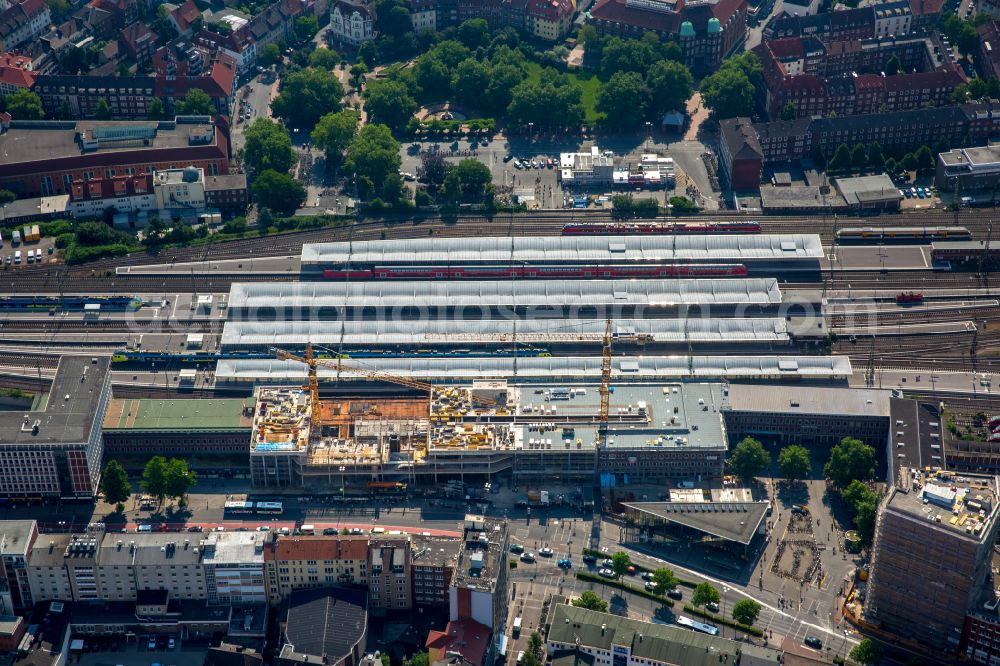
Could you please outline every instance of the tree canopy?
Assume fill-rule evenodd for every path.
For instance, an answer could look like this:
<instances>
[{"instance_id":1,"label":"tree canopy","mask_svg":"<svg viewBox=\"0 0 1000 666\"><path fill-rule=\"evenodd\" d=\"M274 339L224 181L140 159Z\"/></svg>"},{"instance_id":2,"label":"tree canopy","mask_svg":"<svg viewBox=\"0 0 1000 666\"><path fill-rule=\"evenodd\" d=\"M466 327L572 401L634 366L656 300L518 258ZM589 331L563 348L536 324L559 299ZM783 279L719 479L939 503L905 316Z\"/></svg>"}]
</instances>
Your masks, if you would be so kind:
<instances>
[{"instance_id":1,"label":"tree canopy","mask_svg":"<svg viewBox=\"0 0 1000 666\"><path fill-rule=\"evenodd\" d=\"M39 95L25 88L23 88L6 96L4 99L6 110L15 120L39 120L44 119L45 115Z\"/></svg>"},{"instance_id":2,"label":"tree canopy","mask_svg":"<svg viewBox=\"0 0 1000 666\"><path fill-rule=\"evenodd\" d=\"M731 57L725 60L718 70L704 79L700 88L703 102L719 119L752 115L754 108L754 99L756 88L762 80L762 66L758 57L751 51L738 56Z\"/></svg>"},{"instance_id":3,"label":"tree canopy","mask_svg":"<svg viewBox=\"0 0 1000 666\"><path fill-rule=\"evenodd\" d=\"M306 192L302 185L286 173L280 173L272 169L267 169L258 174L254 180L252 188L256 199L260 206L285 215L290 215L306 200Z\"/></svg>"},{"instance_id":4,"label":"tree canopy","mask_svg":"<svg viewBox=\"0 0 1000 666\"><path fill-rule=\"evenodd\" d=\"M730 467L734 474L744 480L748 480L758 475L769 467L771 460L770 455L760 442L750 437L746 437L737 444L732 453L729 461Z\"/></svg>"},{"instance_id":5,"label":"tree canopy","mask_svg":"<svg viewBox=\"0 0 1000 666\"><path fill-rule=\"evenodd\" d=\"M584 110L582 102L582 92L579 86L572 83L568 77L551 69L545 69L537 81L525 80L515 86L511 92L511 102L508 108L508 114L510 121L516 124L527 125L531 123L539 129L578 127L584 119Z\"/></svg>"},{"instance_id":6,"label":"tree canopy","mask_svg":"<svg viewBox=\"0 0 1000 666\"><path fill-rule=\"evenodd\" d=\"M105 465L100 482L100 490L104 497L105 502L117 505L118 512L122 510L126 501L131 497L132 487L125 469L117 460L111 460Z\"/></svg>"},{"instance_id":7,"label":"tree canopy","mask_svg":"<svg viewBox=\"0 0 1000 666\"><path fill-rule=\"evenodd\" d=\"M623 552L617 552L612 557L612 570L619 579L628 572L628 570L631 565L631 561L627 553Z\"/></svg>"},{"instance_id":8,"label":"tree canopy","mask_svg":"<svg viewBox=\"0 0 1000 666\"><path fill-rule=\"evenodd\" d=\"M572 601L573 606L600 612L607 612L608 606L607 602L592 591L586 590L577 598Z\"/></svg>"},{"instance_id":9,"label":"tree canopy","mask_svg":"<svg viewBox=\"0 0 1000 666\"><path fill-rule=\"evenodd\" d=\"M610 126L621 129L635 127L646 118L650 92L640 74L631 72L617 72L611 76L609 80L601 86L598 92L596 102L596 109L605 115L604 123Z\"/></svg>"},{"instance_id":10,"label":"tree canopy","mask_svg":"<svg viewBox=\"0 0 1000 666\"><path fill-rule=\"evenodd\" d=\"M358 132L359 118L357 112L351 109L345 109L338 112L325 115L318 121L311 134L311 138L315 146L324 151L328 161L337 163L342 159L344 152Z\"/></svg>"},{"instance_id":11,"label":"tree canopy","mask_svg":"<svg viewBox=\"0 0 1000 666\"><path fill-rule=\"evenodd\" d=\"M875 452L872 447L857 439L846 437L832 448L830 458L824 467L824 475L840 487L845 487L855 480L869 480L875 476Z\"/></svg>"},{"instance_id":12,"label":"tree canopy","mask_svg":"<svg viewBox=\"0 0 1000 666\"><path fill-rule=\"evenodd\" d=\"M398 129L404 126L413 116L418 107L417 102L410 96L408 88L401 82L388 79L380 80L376 79L366 85L363 95L366 111L374 122L383 124L392 129Z\"/></svg>"},{"instance_id":13,"label":"tree canopy","mask_svg":"<svg viewBox=\"0 0 1000 666\"><path fill-rule=\"evenodd\" d=\"M683 111L689 98L692 94L693 79L688 69L683 64L669 60L661 60L651 66L646 75L646 82L650 95L650 108L655 116L660 116L669 111L676 110Z\"/></svg>"},{"instance_id":14,"label":"tree canopy","mask_svg":"<svg viewBox=\"0 0 1000 666\"><path fill-rule=\"evenodd\" d=\"M401 162L399 153L400 145L393 137L387 125L365 124L348 147L345 169L356 174L359 179L366 177L373 186L382 184L389 173L398 173Z\"/></svg>"},{"instance_id":15,"label":"tree canopy","mask_svg":"<svg viewBox=\"0 0 1000 666\"><path fill-rule=\"evenodd\" d=\"M746 625L753 625L759 616L762 607L759 603L752 599L747 598L739 601L734 604L732 610L732 616L738 623Z\"/></svg>"},{"instance_id":16,"label":"tree canopy","mask_svg":"<svg viewBox=\"0 0 1000 666\"><path fill-rule=\"evenodd\" d=\"M280 93L271 103L272 113L286 120L291 126L311 129L323 116L340 110L344 91L340 82L334 74L326 70L309 67L292 73L283 79Z\"/></svg>"},{"instance_id":17,"label":"tree canopy","mask_svg":"<svg viewBox=\"0 0 1000 666\"><path fill-rule=\"evenodd\" d=\"M719 603L721 598L717 589L707 582L697 584L692 593L691 603L696 606L704 606L710 603Z\"/></svg>"},{"instance_id":18,"label":"tree canopy","mask_svg":"<svg viewBox=\"0 0 1000 666\"><path fill-rule=\"evenodd\" d=\"M270 169L283 173L287 172L291 167L294 161L294 155L289 134L284 126L268 118L257 118L244 132L245 143L244 150L244 160L251 172L258 172Z\"/></svg>"},{"instance_id":19,"label":"tree canopy","mask_svg":"<svg viewBox=\"0 0 1000 666\"><path fill-rule=\"evenodd\" d=\"M197 88L193 88L187 92L184 98L175 104L175 110L177 115L215 115L217 111L216 105L207 93Z\"/></svg>"},{"instance_id":20,"label":"tree canopy","mask_svg":"<svg viewBox=\"0 0 1000 666\"><path fill-rule=\"evenodd\" d=\"M808 475L811 469L810 451L799 445L789 445L780 450L778 457L778 465L781 472L784 477L789 480L794 481L805 479Z\"/></svg>"},{"instance_id":21,"label":"tree canopy","mask_svg":"<svg viewBox=\"0 0 1000 666\"><path fill-rule=\"evenodd\" d=\"M882 650L880 646L868 638L864 638L856 645L852 649L850 653L850 659L866 666L874 666L882 661Z\"/></svg>"},{"instance_id":22,"label":"tree canopy","mask_svg":"<svg viewBox=\"0 0 1000 666\"><path fill-rule=\"evenodd\" d=\"M653 571L652 578L652 582L656 585L657 589L661 593L674 588L678 585L679 581L671 570L667 568L660 568Z\"/></svg>"},{"instance_id":23,"label":"tree canopy","mask_svg":"<svg viewBox=\"0 0 1000 666\"><path fill-rule=\"evenodd\" d=\"M332 70L340 63L341 59L340 54L333 50L325 47L321 47L314 50L309 57L309 66L319 69Z\"/></svg>"}]
</instances>

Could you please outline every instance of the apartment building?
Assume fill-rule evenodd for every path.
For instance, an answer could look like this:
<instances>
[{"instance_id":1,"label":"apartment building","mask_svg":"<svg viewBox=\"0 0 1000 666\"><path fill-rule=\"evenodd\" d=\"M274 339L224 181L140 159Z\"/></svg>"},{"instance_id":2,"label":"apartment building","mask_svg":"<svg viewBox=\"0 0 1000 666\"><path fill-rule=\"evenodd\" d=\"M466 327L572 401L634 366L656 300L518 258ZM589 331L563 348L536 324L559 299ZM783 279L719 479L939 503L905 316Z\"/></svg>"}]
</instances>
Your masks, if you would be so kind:
<instances>
[{"instance_id":1,"label":"apartment building","mask_svg":"<svg viewBox=\"0 0 1000 666\"><path fill-rule=\"evenodd\" d=\"M0 13L0 51L14 51L31 42L48 30L51 24L51 12L45 0L23 0L12 5Z\"/></svg>"},{"instance_id":2,"label":"apartment building","mask_svg":"<svg viewBox=\"0 0 1000 666\"><path fill-rule=\"evenodd\" d=\"M373 537L369 543L369 608L381 610L403 610L412 608L413 584L411 566L411 541L404 535L383 537Z\"/></svg>"},{"instance_id":3,"label":"apartment building","mask_svg":"<svg viewBox=\"0 0 1000 666\"><path fill-rule=\"evenodd\" d=\"M21 197L47 196L71 193L75 182L138 176L156 171L194 166L209 176L229 173L229 144L228 127L207 117L182 117L172 121L57 121L11 122L0 130L0 149L6 157L0 165L0 187L11 190ZM103 197L103 185L99 196Z\"/></svg>"},{"instance_id":4,"label":"apartment building","mask_svg":"<svg viewBox=\"0 0 1000 666\"><path fill-rule=\"evenodd\" d=\"M0 53L0 96L5 96L23 89L29 89L34 85L35 75L31 58L13 53Z\"/></svg>"},{"instance_id":5,"label":"apartment building","mask_svg":"<svg viewBox=\"0 0 1000 666\"><path fill-rule=\"evenodd\" d=\"M200 544L208 599L209 603L228 604L259 604L267 602L264 567L264 544L270 535L260 532L213 532Z\"/></svg>"},{"instance_id":6,"label":"apartment building","mask_svg":"<svg viewBox=\"0 0 1000 666\"><path fill-rule=\"evenodd\" d=\"M486 664L492 663L496 656L499 635L505 631L507 617L509 568L507 564L509 545L509 533L506 521L486 518L482 516L467 515L464 520L462 545L459 552L454 575L449 591L449 624L470 621L477 623L492 632L491 639L486 641L481 663Z\"/></svg>"},{"instance_id":7,"label":"apartment building","mask_svg":"<svg viewBox=\"0 0 1000 666\"><path fill-rule=\"evenodd\" d=\"M991 561L998 531L1000 506L1000 478L968 475L960 478L950 473L925 473L918 469L902 468L899 478L880 505L873 539L871 569L864 609L866 618L880 625L882 629L920 641L935 649L959 650L967 615L976 605L991 574ZM913 581L920 581L918 593L913 590Z\"/></svg>"},{"instance_id":8,"label":"apartment building","mask_svg":"<svg viewBox=\"0 0 1000 666\"><path fill-rule=\"evenodd\" d=\"M445 606L449 600L449 591L462 542L454 539L440 539L425 537L413 537L411 563L413 586L413 603L418 606Z\"/></svg>"},{"instance_id":9,"label":"apartment building","mask_svg":"<svg viewBox=\"0 0 1000 666\"><path fill-rule=\"evenodd\" d=\"M735 191L759 189L763 165L763 153L751 120L747 118L734 118L721 121L720 126L719 159L720 175L728 188Z\"/></svg>"},{"instance_id":10,"label":"apartment building","mask_svg":"<svg viewBox=\"0 0 1000 666\"><path fill-rule=\"evenodd\" d=\"M110 395L110 357L100 357L64 355L60 357L49 393L49 399L41 409L0 412L0 497L15 498L68 497L91 498L97 493L100 479L103 447L100 427ZM0 166L0 172L7 172L11 165L9 161ZM5 145L4 137L0 134L0 145Z\"/></svg>"},{"instance_id":11,"label":"apartment building","mask_svg":"<svg viewBox=\"0 0 1000 666\"><path fill-rule=\"evenodd\" d=\"M663 39L674 41L680 46L684 57L684 64L696 74L709 73L718 67L725 58L739 50L745 39L748 4L745 0L711 0L707 2L686 3L678 0L599 0L591 9L588 22L595 26L600 34L629 38L641 38L644 33L651 32Z\"/></svg>"},{"instance_id":12,"label":"apartment building","mask_svg":"<svg viewBox=\"0 0 1000 666\"><path fill-rule=\"evenodd\" d=\"M374 16L363 0L335 0L332 5L330 16L329 33L334 41L355 48L359 47L362 42L373 39L374 21Z\"/></svg>"},{"instance_id":13,"label":"apartment building","mask_svg":"<svg viewBox=\"0 0 1000 666\"><path fill-rule=\"evenodd\" d=\"M283 537L265 545L264 553L268 600L271 604L275 605L287 600L294 590L324 587L341 584L348 584L368 587L369 562L368 535L335 535L331 536L305 536Z\"/></svg>"},{"instance_id":14,"label":"apartment building","mask_svg":"<svg viewBox=\"0 0 1000 666\"><path fill-rule=\"evenodd\" d=\"M15 614L15 610L33 607L27 572L27 564L38 535L37 521L31 520L12 520L0 522L0 565L4 566L2 571L4 584L0 584L0 614L9 616Z\"/></svg>"}]
</instances>

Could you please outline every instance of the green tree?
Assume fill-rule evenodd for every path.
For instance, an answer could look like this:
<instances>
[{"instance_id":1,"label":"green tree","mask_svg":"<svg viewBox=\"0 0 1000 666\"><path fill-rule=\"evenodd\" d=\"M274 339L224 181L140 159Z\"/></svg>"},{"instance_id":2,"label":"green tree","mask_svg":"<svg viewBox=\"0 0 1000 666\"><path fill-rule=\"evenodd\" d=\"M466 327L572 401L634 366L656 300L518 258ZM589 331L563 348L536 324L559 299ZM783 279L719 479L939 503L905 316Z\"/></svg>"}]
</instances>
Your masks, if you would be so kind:
<instances>
[{"instance_id":1,"label":"green tree","mask_svg":"<svg viewBox=\"0 0 1000 666\"><path fill-rule=\"evenodd\" d=\"M484 46L489 42L489 31L487 23L484 19L468 19L461 24L458 29L458 38L461 43L471 50Z\"/></svg>"},{"instance_id":2,"label":"green tree","mask_svg":"<svg viewBox=\"0 0 1000 666\"><path fill-rule=\"evenodd\" d=\"M846 437L832 448L830 458L824 467L824 475L830 479L839 487L846 487L854 480L868 480L874 477L875 471L875 452L872 447L857 439Z\"/></svg>"},{"instance_id":3,"label":"green tree","mask_svg":"<svg viewBox=\"0 0 1000 666\"><path fill-rule=\"evenodd\" d=\"M915 156L911 151L902 157L900 164L905 172L912 172L917 170L918 163Z\"/></svg>"},{"instance_id":4,"label":"green tree","mask_svg":"<svg viewBox=\"0 0 1000 666\"><path fill-rule=\"evenodd\" d=\"M403 127L413 116L418 107L417 103L410 95L407 86L398 81L387 79L377 79L368 83L363 94L365 109L373 121L387 126L392 129L397 130Z\"/></svg>"},{"instance_id":5,"label":"green tree","mask_svg":"<svg viewBox=\"0 0 1000 666\"><path fill-rule=\"evenodd\" d=\"M782 448L778 456L778 465L781 472L784 477L791 481L797 481L807 477L811 469L811 463L809 451L801 446L793 445Z\"/></svg>"},{"instance_id":6,"label":"green tree","mask_svg":"<svg viewBox=\"0 0 1000 666\"><path fill-rule=\"evenodd\" d=\"M190 116L201 115L214 115L217 111L216 106L209 95L196 87L187 92L183 100L177 103L175 107L177 115L186 115Z\"/></svg>"},{"instance_id":7,"label":"green tree","mask_svg":"<svg viewBox=\"0 0 1000 666\"><path fill-rule=\"evenodd\" d=\"M344 152L358 132L359 118L357 112L352 109L345 109L338 112L325 115L321 118L312 131L311 136L314 145L324 151L327 160L333 163L339 163L343 157Z\"/></svg>"},{"instance_id":8,"label":"green tree","mask_svg":"<svg viewBox=\"0 0 1000 666\"><path fill-rule=\"evenodd\" d=\"M685 109L687 100L691 97L693 80L689 70L681 63L668 60L662 60L653 64L646 74L646 85L649 91L650 103L650 108L654 115L660 116L668 111Z\"/></svg>"},{"instance_id":9,"label":"green tree","mask_svg":"<svg viewBox=\"0 0 1000 666\"><path fill-rule=\"evenodd\" d=\"M696 606L705 606L710 603L718 604L721 598L718 590L709 583L705 582L697 585L694 589L692 594L691 603Z\"/></svg>"},{"instance_id":10,"label":"green tree","mask_svg":"<svg viewBox=\"0 0 1000 666\"><path fill-rule=\"evenodd\" d=\"M927 145L922 145L914 154L918 172L925 173L931 172L935 166L935 159L930 149Z\"/></svg>"},{"instance_id":11,"label":"green tree","mask_svg":"<svg viewBox=\"0 0 1000 666\"><path fill-rule=\"evenodd\" d=\"M612 570L618 579L620 579L627 573L631 563L630 559L627 553L621 552L617 552L612 557Z\"/></svg>"},{"instance_id":12,"label":"green tree","mask_svg":"<svg viewBox=\"0 0 1000 666\"><path fill-rule=\"evenodd\" d=\"M7 95L4 99L6 110L16 120L39 120L44 119L45 115L39 95L27 89L20 89L15 92Z\"/></svg>"},{"instance_id":13,"label":"green tree","mask_svg":"<svg viewBox=\"0 0 1000 666\"><path fill-rule=\"evenodd\" d=\"M195 485L197 478L195 473L189 469L186 461L181 459L172 458L167 462L166 477L165 479L167 496L176 499L183 505L187 494L191 486Z\"/></svg>"},{"instance_id":14,"label":"green tree","mask_svg":"<svg viewBox=\"0 0 1000 666\"><path fill-rule=\"evenodd\" d=\"M852 162L852 157L850 148L842 142L837 148L829 163L829 169L835 172L842 173L850 170Z\"/></svg>"},{"instance_id":15,"label":"green tree","mask_svg":"<svg viewBox=\"0 0 1000 666\"><path fill-rule=\"evenodd\" d=\"M880 145L878 142L873 142L869 147L867 153L867 160L868 166L875 170L883 169L885 167L886 163L884 155Z\"/></svg>"},{"instance_id":16,"label":"green tree","mask_svg":"<svg viewBox=\"0 0 1000 666\"><path fill-rule=\"evenodd\" d=\"M405 187L402 177L396 172L386 174L380 189L381 197L387 204L394 207L405 201Z\"/></svg>"},{"instance_id":17,"label":"green tree","mask_svg":"<svg viewBox=\"0 0 1000 666\"><path fill-rule=\"evenodd\" d=\"M314 50L309 57L309 66L320 69L331 70L335 68L341 61L341 56L335 51L325 47L321 47Z\"/></svg>"},{"instance_id":18,"label":"green tree","mask_svg":"<svg viewBox=\"0 0 1000 666\"><path fill-rule=\"evenodd\" d=\"M360 88L365 78L369 71L369 68L364 60L360 60L353 64L350 71L351 75L351 82L354 88Z\"/></svg>"},{"instance_id":19,"label":"green tree","mask_svg":"<svg viewBox=\"0 0 1000 666\"><path fill-rule=\"evenodd\" d=\"M600 612L607 612L608 604L596 594L592 591L586 590L577 598L572 601L573 606Z\"/></svg>"},{"instance_id":20,"label":"green tree","mask_svg":"<svg viewBox=\"0 0 1000 666\"><path fill-rule=\"evenodd\" d=\"M511 89L511 101L508 107L508 116L511 122L517 125L526 126L531 123L537 128L570 128L579 127L584 118L584 109L582 101L582 90L576 82L553 70L543 70L538 80L524 80Z\"/></svg>"},{"instance_id":21,"label":"green tree","mask_svg":"<svg viewBox=\"0 0 1000 666\"><path fill-rule=\"evenodd\" d=\"M662 593L674 588L679 584L679 581L671 570L667 568L657 568L652 575L652 580L658 592Z\"/></svg>"},{"instance_id":22,"label":"green tree","mask_svg":"<svg viewBox=\"0 0 1000 666\"><path fill-rule=\"evenodd\" d=\"M754 600L749 599L743 599L735 603L732 609L732 616L738 623L746 625L753 625L756 621L761 610L761 605Z\"/></svg>"},{"instance_id":23,"label":"green tree","mask_svg":"<svg viewBox=\"0 0 1000 666\"><path fill-rule=\"evenodd\" d=\"M867 545L871 544L874 534L875 523L878 508L877 497L863 501L854 508L856 512L854 517L855 527L863 544Z\"/></svg>"},{"instance_id":24,"label":"green tree","mask_svg":"<svg viewBox=\"0 0 1000 666\"><path fill-rule=\"evenodd\" d=\"M851 165L854 170L859 171L863 170L868 165L868 159L866 147L862 143L858 143L852 150L851 155Z\"/></svg>"},{"instance_id":25,"label":"green tree","mask_svg":"<svg viewBox=\"0 0 1000 666\"><path fill-rule=\"evenodd\" d=\"M398 173L401 162L399 152L400 148L399 143L393 138L388 126L375 124L365 124L348 147L345 167L347 171L356 174L357 178L366 177L373 183L383 183L389 173Z\"/></svg>"},{"instance_id":26,"label":"green tree","mask_svg":"<svg viewBox=\"0 0 1000 666\"><path fill-rule=\"evenodd\" d=\"M258 173L269 169L284 173L288 171L294 162L294 156L289 133L284 126L268 118L257 118L244 132L245 143L244 148L244 160L250 171Z\"/></svg>"},{"instance_id":27,"label":"green tree","mask_svg":"<svg viewBox=\"0 0 1000 666\"><path fill-rule=\"evenodd\" d=\"M750 437L746 437L736 445L730 458L729 464L733 473L742 479L749 480L755 477L768 468L771 462L770 455L760 442Z\"/></svg>"},{"instance_id":28,"label":"green tree","mask_svg":"<svg viewBox=\"0 0 1000 666\"><path fill-rule=\"evenodd\" d=\"M410 658L403 660L403 666L429 666L429 654L425 651L414 653Z\"/></svg>"},{"instance_id":29,"label":"green tree","mask_svg":"<svg viewBox=\"0 0 1000 666\"><path fill-rule=\"evenodd\" d=\"M603 121L606 125L620 129L636 127L639 123L645 119L650 95L649 91L641 75L635 72L616 72L598 90L596 101L596 110L605 116Z\"/></svg>"},{"instance_id":30,"label":"green tree","mask_svg":"<svg viewBox=\"0 0 1000 666\"><path fill-rule=\"evenodd\" d=\"M276 43L270 42L260 49L257 60L259 65L263 67L268 68L275 64L280 57L280 51Z\"/></svg>"},{"instance_id":31,"label":"green tree","mask_svg":"<svg viewBox=\"0 0 1000 666\"><path fill-rule=\"evenodd\" d=\"M900 72L902 65L901 61L897 55L893 55L887 62L884 68L884 73L888 76L894 75Z\"/></svg>"},{"instance_id":32,"label":"green tree","mask_svg":"<svg viewBox=\"0 0 1000 666\"><path fill-rule=\"evenodd\" d=\"M326 114L339 111L341 107L341 99L344 93L342 85L335 75L329 71L313 68L308 68L292 73L283 79L280 93L271 103L271 111L294 127L311 128Z\"/></svg>"},{"instance_id":33,"label":"green tree","mask_svg":"<svg viewBox=\"0 0 1000 666\"><path fill-rule=\"evenodd\" d=\"M454 169L449 169L442 183L440 191L440 198L445 205L453 205L458 203L462 196L462 189L461 180L457 173Z\"/></svg>"},{"instance_id":34,"label":"green tree","mask_svg":"<svg viewBox=\"0 0 1000 666\"><path fill-rule=\"evenodd\" d=\"M98 120L110 120L112 116L111 108L106 100L102 98L98 102L94 112L94 118Z\"/></svg>"},{"instance_id":35,"label":"green tree","mask_svg":"<svg viewBox=\"0 0 1000 666\"><path fill-rule=\"evenodd\" d=\"M167 477L168 467L166 459L162 456L155 456L148 461L144 469L140 484L140 488L146 493L156 498L161 505L168 493Z\"/></svg>"},{"instance_id":36,"label":"green tree","mask_svg":"<svg viewBox=\"0 0 1000 666\"><path fill-rule=\"evenodd\" d=\"M797 110L796 106L794 102L788 102L782 110L780 114L780 119L784 121L789 121L793 120L797 118Z\"/></svg>"},{"instance_id":37,"label":"green tree","mask_svg":"<svg viewBox=\"0 0 1000 666\"><path fill-rule=\"evenodd\" d=\"M540 657L542 651L543 641L539 632L535 631L529 636L529 651L536 657Z\"/></svg>"},{"instance_id":38,"label":"green tree","mask_svg":"<svg viewBox=\"0 0 1000 666\"><path fill-rule=\"evenodd\" d=\"M852 660L867 666L873 666L881 662L882 658L882 649L870 639L866 638L853 647L849 655Z\"/></svg>"},{"instance_id":39,"label":"green tree","mask_svg":"<svg viewBox=\"0 0 1000 666\"><path fill-rule=\"evenodd\" d=\"M268 208L273 211L288 215L292 213L305 201L306 193L303 186L286 173L280 173L272 169L267 169L258 174L253 183L252 189L259 205Z\"/></svg>"},{"instance_id":40,"label":"green tree","mask_svg":"<svg viewBox=\"0 0 1000 666\"><path fill-rule=\"evenodd\" d=\"M453 168L458 176L462 186L464 196L473 199L477 199L481 197L485 187L492 181L492 176L488 167L479 160L472 158L468 158L461 161Z\"/></svg>"},{"instance_id":41,"label":"green tree","mask_svg":"<svg viewBox=\"0 0 1000 666\"><path fill-rule=\"evenodd\" d=\"M296 36L299 40L304 42L309 40L317 34L319 30L318 19L314 16L300 16L296 18L294 28Z\"/></svg>"},{"instance_id":42,"label":"green tree","mask_svg":"<svg viewBox=\"0 0 1000 666\"><path fill-rule=\"evenodd\" d=\"M17 199L17 195L13 192L9 190L5 189L0 189L0 206L3 206L12 202Z\"/></svg>"},{"instance_id":43,"label":"green tree","mask_svg":"<svg viewBox=\"0 0 1000 666\"><path fill-rule=\"evenodd\" d=\"M900 169L898 164L896 160L892 157L888 157L884 163L884 171L888 174L892 176L897 175Z\"/></svg>"},{"instance_id":44,"label":"green tree","mask_svg":"<svg viewBox=\"0 0 1000 666\"><path fill-rule=\"evenodd\" d=\"M743 71L736 68L722 68L703 79L700 89L703 102L713 113L716 117L721 119L739 116L750 116L754 109L754 85Z\"/></svg>"},{"instance_id":45,"label":"green tree","mask_svg":"<svg viewBox=\"0 0 1000 666\"><path fill-rule=\"evenodd\" d=\"M668 204L672 213L675 215L680 215L697 213L699 209L695 203L690 199L684 196L673 196L668 199Z\"/></svg>"},{"instance_id":46,"label":"green tree","mask_svg":"<svg viewBox=\"0 0 1000 666\"><path fill-rule=\"evenodd\" d=\"M439 152L432 152L428 151L421 154L421 165L417 171L418 178L422 183L426 184L431 192L435 192L443 183L448 174L449 166L443 155Z\"/></svg>"},{"instance_id":47,"label":"green tree","mask_svg":"<svg viewBox=\"0 0 1000 666\"><path fill-rule=\"evenodd\" d=\"M601 54L601 70L605 77L609 78L619 72L633 72L643 75L659 60L658 46L643 40L630 39L626 40L610 36L605 42Z\"/></svg>"},{"instance_id":48,"label":"green tree","mask_svg":"<svg viewBox=\"0 0 1000 666\"><path fill-rule=\"evenodd\" d=\"M457 101L473 106L480 107L484 91L489 87L491 79L491 66L487 63L481 62L473 58L468 58L460 63L456 70L452 80L452 89L454 97Z\"/></svg>"},{"instance_id":49,"label":"green tree","mask_svg":"<svg viewBox=\"0 0 1000 666\"><path fill-rule=\"evenodd\" d=\"M877 496L874 491L862 481L855 479L841 491L841 497L849 507L851 507L853 513L857 513L857 507L864 503L877 500Z\"/></svg>"},{"instance_id":50,"label":"green tree","mask_svg":"<svg viewBox=\"0 0 1000 666\"><path fill-rule=\"evenodd\" d=\"M147 118L150 120L160 120L164 119L166 114L164 106L162 102L159 98L153 98L148 107L147 108Z\"/></svg>"},{"instance_id":51,"label":"green tree","mask_svg":"<svg viewBox=\"0 0 1000 666\"><path fill-rule=\"evenodd\" d=\"M125 502L131 497L132 487L125 469L117 460L111 460L105 465L100 482L100 490L104 497L105 502L116 505L117 512L123 511Z\"/></svg>"}]
</instances>

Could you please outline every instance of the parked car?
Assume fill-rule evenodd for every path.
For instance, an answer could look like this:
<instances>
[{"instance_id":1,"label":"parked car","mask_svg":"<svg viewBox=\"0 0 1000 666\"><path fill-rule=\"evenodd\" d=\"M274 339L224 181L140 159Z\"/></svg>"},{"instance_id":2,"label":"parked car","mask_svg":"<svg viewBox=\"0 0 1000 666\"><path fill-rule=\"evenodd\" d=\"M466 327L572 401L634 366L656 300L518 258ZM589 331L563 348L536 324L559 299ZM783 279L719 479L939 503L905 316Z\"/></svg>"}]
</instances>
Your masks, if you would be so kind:
<instances>
[{"instance_id":1,"label":"parked car","mask_svg":"<svg viewBox=\"0 0 1000 666\"><path fill-rule=\"evenodd\" d=\"M597 572L600 576L608 578L614 578L615 575L612 569L606 568L602 568Z\"/></svg>"},{"instance_id":2,"label":"parked car","mask_svg":"<svg viewBox=\"0 0 1000 666\"><path fill-rule=\"evenodd\" d=\"M642 580L647 581L651 581L653 580L653 576L652 572L643 572L641 576Z\"/></svg>"},{"instance_id":3,"label":"parked car","mask_svg":"<svg viewBox=\"0 0 1000 666\"><path fill-rule=\"evenodd\" d=\"M563 569L568 569L572 568L572 562L568 559L559 559L556 565Z\"/></svg>"},{"instance_id":4,"label":"parked car","mask_svg":"<svg viewBox=\"0 0 1000 666\"><path fill-rule=\"evenodd\" d=\"M644 585L644 589L647 591L651 592L655 592L657 590L657 586L655 583L651 582L646 582Z\"/></svg>"},{"instance_id":5,"label":"parked car","mask_svg":"<svg viewBox=\"0 0 1000 666\"><path fill-rule=\"evenodd\" d=\"M338 534L338 530L335 528L326 528L322 531L323 535L329 536Z\"/></svg>"},{"instance_id":6,"label":"parked car","mask_svg":"<svg viewBox=\"0 0 1000 666\"><path fill-rule=\"evenodd\" d=\"M714 613L718 613L720 609L719 604L712 602L708 602L705 607L709 611Z\"/></svg>"},{"instance_id":7,"label":"parked car","mask_svg":"<svg viewBox=\"0 0 1000 666\"><path fill-rule=\"evenodd\" d=\"M589 555L584 555L582 559L584 563L589 564L596 564L597 560L596 556L587 554Z\"/></svg>"},{"instance_id":8,"label":"parked car","mask_svg":"<svg viewBox=\"0 0 1000 666\"><path fill-rule=\"evenodd\" d=\"M672 588L666 592L667 596L672 599L679 600L683 598L682 592L677 588Z\"/></svg>"},{"instance_id":9,"label":"parked car","mask_svg":"<svg viewBox=\"0 0 1000 666\"><path fill-rule=\"evenodd\" d=\"M517 544L511 544L509 548L510 552L514 554L519 554L524 552L524 546Z\"/></svg>"},{"instance_id":10,"label":"parked car","mask_svg":"<svg viewBox=\"0 0 1000 666\"><path fill-rule=\"evenodd\" d=\"M168 639L168 641L167 645L168 649L174 649L176 645L175 638L172 637Z\"/></svg>"},{"instance_id":11,"label":"parked car","mask_svg":"<svg viewBox=\"0 0 1000 666\"><path fill-rule=\"evenodd\" d=\"M612 559L608 558L602 560L601 563L600 563L602 567L609 568L613 567L613 563Z\"/></svg>"}]
</instances>

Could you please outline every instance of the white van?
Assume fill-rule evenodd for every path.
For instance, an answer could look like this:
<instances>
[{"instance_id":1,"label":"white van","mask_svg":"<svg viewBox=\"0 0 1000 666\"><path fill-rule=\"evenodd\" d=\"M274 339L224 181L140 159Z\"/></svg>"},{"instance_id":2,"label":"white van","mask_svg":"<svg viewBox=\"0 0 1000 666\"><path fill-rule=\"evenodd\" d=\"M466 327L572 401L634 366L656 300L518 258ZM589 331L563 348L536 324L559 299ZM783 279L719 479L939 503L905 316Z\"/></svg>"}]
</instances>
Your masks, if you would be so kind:
<instances>
[{"instance_id":1,"label":"white van","mask_svg":"<svg viewBox=\"0 0 1000 666\"><path fill-rule=\"evenodd\" d=\"M515 618L512 629L512 634L513 638L518 638L520 634L522 626L522 617L519 616Z\"/></svg>"},{"instance_id":2,"label":"white van","mask_svg":"<svg viewBox=\"0 0 1000 666\"><path fill-rule=\"evenodd\" d=\"M305 524L300 527L299 532L303 535L308 535L310 536L315 535L315 526L311 524Z\"/></svg>"}]
</instances>

